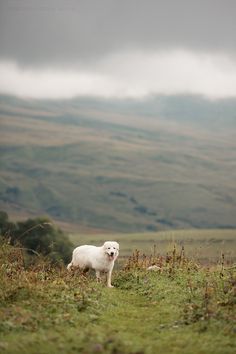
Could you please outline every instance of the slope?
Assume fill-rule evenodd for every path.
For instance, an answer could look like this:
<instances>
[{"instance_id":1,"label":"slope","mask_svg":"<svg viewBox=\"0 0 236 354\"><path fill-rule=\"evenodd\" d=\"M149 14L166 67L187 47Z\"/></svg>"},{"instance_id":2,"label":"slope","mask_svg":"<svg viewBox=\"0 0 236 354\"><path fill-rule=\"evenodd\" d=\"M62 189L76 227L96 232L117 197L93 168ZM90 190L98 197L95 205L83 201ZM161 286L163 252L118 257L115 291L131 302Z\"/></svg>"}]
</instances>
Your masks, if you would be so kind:
<instances>
[{"instance_id":1,"label":"slope","mask_svg":"<svg viewBox=\"0 0 236 354\"><path fill-rule=\"evenodd\" d=\"M0 190L1 207L9 212L19 213L23 212L29 215L47 214L55 219L69 221L93 228L122 231L137 231L192 227L235 227L236 187L236 144L234 140L234 117L232 113L233 102L224 102L222 109L202 101L198 97L194 102L193 109L199 108L199 120L191 116L187 119L191 105L186 98L158 98L143 102L114 102L90 100L46 101L21 100L10 97L1 97L0 117L1 121L0 145L1 161ZM218 118L212 123L213 116L218 108ZM182 101L182 120L180 115Z\"/></svg>"}]
</instances>

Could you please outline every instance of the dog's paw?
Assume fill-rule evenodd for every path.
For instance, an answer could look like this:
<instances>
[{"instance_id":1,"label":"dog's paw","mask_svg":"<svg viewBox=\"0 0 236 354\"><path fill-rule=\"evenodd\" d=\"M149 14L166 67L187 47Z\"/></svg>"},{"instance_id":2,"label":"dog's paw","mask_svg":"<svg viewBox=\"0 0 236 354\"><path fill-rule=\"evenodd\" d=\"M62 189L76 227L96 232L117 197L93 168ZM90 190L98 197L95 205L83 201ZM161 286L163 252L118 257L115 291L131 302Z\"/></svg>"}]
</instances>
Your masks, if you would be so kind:
<instances>
[{"instance_id":1,"label":"dog's paw","mask_svg":"<svg viewBox=\"0 0 236 354\"><path fill-rule=\"evenodd\" d=\"M108 288L114 288L114 286L110 284L111 285L107 285Z\"/></svg>"}]
</instances>

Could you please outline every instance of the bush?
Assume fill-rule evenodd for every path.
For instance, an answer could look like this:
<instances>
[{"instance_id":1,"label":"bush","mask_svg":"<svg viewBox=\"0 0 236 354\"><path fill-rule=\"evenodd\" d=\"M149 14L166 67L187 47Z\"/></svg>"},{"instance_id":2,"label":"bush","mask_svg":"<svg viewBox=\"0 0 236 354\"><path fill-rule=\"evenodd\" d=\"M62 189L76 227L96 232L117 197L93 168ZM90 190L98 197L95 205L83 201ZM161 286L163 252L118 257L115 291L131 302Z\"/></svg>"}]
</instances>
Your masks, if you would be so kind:
<instances>
[{"instance_id":1,"label":"bush","mask_svg":"<svg viewBox=\"0 0 236 354\"><path fill-rule=\"evenodd\" d=\"M2 211L0 211L0 235L4 236L6 238L14 233L16 229L16 225L12 222L9 221L8 214L6 212Z\"/></svg>"},{"instance_id":2,"label":"bush","mask_svg":"<svg viewBox=\"0 0 236 354\"><path fill-rule=\"evenodd\" d=\"M1 235L10 237L10 243L14 245L15 244L20 244L30 252L35 251L45 256L48 256L50 260L56 262L62 260L67 263L70 260L72 248L72 244L64 233L60 229L55 227L49 219L45 217L41 217L33 219L29 219L22 222L18 222L15 224L8 221L8 215L4 212L0 212L0 223Z\"/></svg>"}]
</instances>

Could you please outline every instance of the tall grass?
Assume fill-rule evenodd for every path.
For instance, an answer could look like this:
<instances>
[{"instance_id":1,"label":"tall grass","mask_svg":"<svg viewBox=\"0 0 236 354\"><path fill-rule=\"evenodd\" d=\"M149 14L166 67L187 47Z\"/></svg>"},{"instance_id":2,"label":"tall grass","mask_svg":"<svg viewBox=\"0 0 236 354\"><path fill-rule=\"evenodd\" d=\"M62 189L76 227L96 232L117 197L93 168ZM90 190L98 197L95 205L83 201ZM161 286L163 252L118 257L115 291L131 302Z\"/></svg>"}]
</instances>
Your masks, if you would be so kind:
<instances>
[{"instance_id":1,"label":"tall grass","mask_svg":"<svg viewBox=\"0 0 236 354\"><path fill-rule=\"evenodd\" d=\"M156 245L150 254L144 254L137 249L127 258L120 269L115 271L113 277L114 289L107 289L104 284L97 284L93 273L86 277L78 271L68 272L63 264L53 264L41 256L36 256L31 264L25 263L25 255L23 250L5 243L0 244L0 349L5 353L23 354L50 353L55 354L61 352L71 353L150 354L158 352L181 354L213 353L235 353L235 340L236 266L226 264L223 254L220 263L213 267L200 265L187 256L184 248L176 246L163 256L159 254Z\"/></svg>"}]
</instances>

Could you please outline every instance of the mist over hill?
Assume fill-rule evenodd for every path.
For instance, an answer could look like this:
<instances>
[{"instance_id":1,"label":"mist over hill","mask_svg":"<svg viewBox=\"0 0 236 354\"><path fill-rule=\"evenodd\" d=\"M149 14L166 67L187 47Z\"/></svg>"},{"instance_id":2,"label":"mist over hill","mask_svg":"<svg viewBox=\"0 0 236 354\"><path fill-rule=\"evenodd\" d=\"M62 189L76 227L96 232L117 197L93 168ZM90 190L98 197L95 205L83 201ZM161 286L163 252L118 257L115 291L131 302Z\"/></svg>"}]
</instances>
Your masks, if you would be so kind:
<instances>
[{"instance_id":1,"label":"mist over hill","mask_svg":"<svg viewBox=\"0 0 236 354\"><path fill-rule=\"evenodd\" d=\"M236 99L210 101L198 96L162 96L152 97L145 100L106 100L86 98L66 100L29 100L6 96L0 96L0 144L1 162L0 185L0 207L11 214L48 215L58 220L73 222L88 228L119 231L151 231L169 228L186 228L193 227L202 228L225 227L232 228L236 227Z\"/></svg>"}]
</instances>

